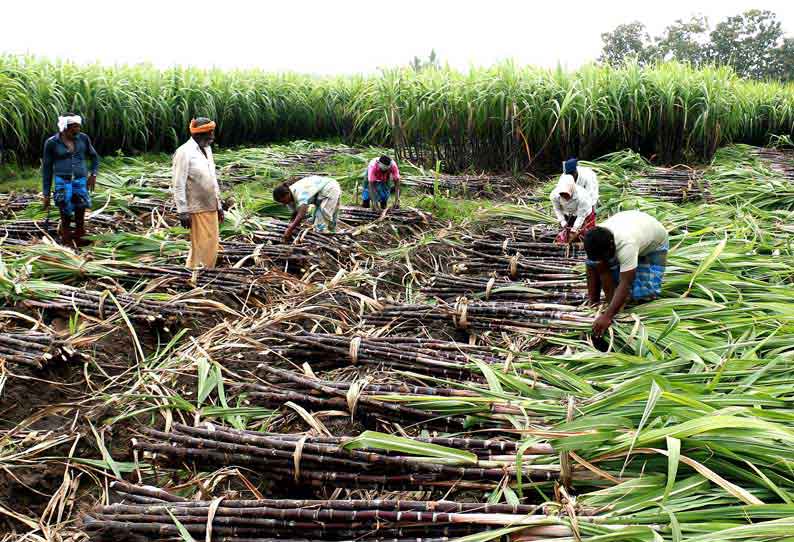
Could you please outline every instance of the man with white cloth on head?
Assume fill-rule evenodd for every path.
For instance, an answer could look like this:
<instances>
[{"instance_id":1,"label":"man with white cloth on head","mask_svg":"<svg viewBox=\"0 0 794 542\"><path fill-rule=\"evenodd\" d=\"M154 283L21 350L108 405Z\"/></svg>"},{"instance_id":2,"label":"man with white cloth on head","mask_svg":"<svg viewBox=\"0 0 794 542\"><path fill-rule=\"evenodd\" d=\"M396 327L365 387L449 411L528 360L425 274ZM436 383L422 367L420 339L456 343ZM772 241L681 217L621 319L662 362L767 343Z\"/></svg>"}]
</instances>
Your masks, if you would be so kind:
<instances>
[{"instance_id":1,"label":"man with white cloth on head","mask_svg":"<svg viewBox=\"0 0 794 542\"><path fill-rule=\"evenodd\" d=\"M60 213L59 234L64 245L82 247L91 243L83 237L86 233L85 226L85 210L92 207L90 192L94 191L99 163L99 157L88 136L81 132L82 118L74 113L66 113L58 118L58 133L46 140L43 151L42 174L42 189L44 198L43 207L49 210L51 193L54 192L54 199ZM90 159L90 168L86 167L86 159ZM72 228L72 219L75 224Z\"/></svg>"},{"instance_id":2,"label":"man with white cloth on head","mask_svg":"<svg viewBox=\"0 0 794 542\"><path fill-rule=\"evenodd\" d=\"M572 175L562 175L550 196L555 214L561 226L561 230L556 239L556 243L563 244L572 243L576 241L596 225L595 204L591 199L591 195L585 188L578 186Z\"/></svg>"}]
</instances>

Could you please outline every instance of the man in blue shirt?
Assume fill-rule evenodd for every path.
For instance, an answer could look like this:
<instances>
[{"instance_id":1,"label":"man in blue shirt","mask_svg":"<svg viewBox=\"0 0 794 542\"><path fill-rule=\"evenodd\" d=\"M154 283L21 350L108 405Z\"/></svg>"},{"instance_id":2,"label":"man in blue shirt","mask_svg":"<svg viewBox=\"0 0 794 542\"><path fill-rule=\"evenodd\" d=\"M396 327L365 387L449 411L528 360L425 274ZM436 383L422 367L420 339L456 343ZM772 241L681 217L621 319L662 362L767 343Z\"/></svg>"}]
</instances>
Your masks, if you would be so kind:
<instances>
[{"instance_id":1,"label":"man in blue shirt","mask_svg":"<svg viewBox=\"0 0 794 542\"><path fill-rule=\"evenodd\" d=\"M81 132L82 117L71 113L67 113L58 119L59 132L48 139L44 145L42 173L44 204L44 209L49 209L53 182L54 177L54 197L60 213L60 223L59 232L64 245L83 246L90 244L85 238L85 211L92 206L90 194L94 189L99 162L99 157L88 136ZM86 158L90 158L90 171L86 167ZM74 228L71 227L72 219L74 219Z\"/></svg>"}]
</instances>

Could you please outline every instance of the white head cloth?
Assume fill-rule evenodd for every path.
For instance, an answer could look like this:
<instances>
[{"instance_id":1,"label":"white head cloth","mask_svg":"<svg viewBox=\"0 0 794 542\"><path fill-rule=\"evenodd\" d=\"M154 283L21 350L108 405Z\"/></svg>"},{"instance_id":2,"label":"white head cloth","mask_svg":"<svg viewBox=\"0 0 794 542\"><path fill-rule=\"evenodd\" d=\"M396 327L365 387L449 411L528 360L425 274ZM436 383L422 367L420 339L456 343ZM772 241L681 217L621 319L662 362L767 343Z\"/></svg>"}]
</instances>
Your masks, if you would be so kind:
<instances>
[{"instance_id":1,"label":"white head cloth","mask_svg":"<svg viewBox=\"0 0 794 542\"><path fill-rule=\"evenodd\" d=\"M576 188L576 183L572 175L566 175L568 174L560 176L557 186L556 185L555 192L558 194L564 193L570 195L568 196L573 196Z\"/></svg>"},{"instance_id":2,"label":"white head cloth","mask_svg":"<svg viewBox=\"0 0 794 542\"><path fill-rule=\"evenodd\" d=\"M59 132L63 132L69 125L74 124L82 124L82 118L78 115L71 116L58 116L58 128Z\"/></svg>"}]
</instances>

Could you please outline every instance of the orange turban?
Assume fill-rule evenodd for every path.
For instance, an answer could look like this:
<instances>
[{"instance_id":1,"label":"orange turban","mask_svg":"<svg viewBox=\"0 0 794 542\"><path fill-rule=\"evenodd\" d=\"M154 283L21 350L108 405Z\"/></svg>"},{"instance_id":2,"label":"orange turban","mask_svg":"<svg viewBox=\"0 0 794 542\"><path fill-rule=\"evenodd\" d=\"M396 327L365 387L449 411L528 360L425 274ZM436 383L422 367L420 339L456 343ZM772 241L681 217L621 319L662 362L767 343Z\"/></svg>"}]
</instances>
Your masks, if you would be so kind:
<instances>
[{"instance_id":1,"label":"orange turban","mask_svg":"<svg viewBox=\"0 0 794 542\"><path fill-rule=\"evenodd\" d=\"M189 129L191 134L207 133L214 130L216 126L215 121L210 121L209 123L198 126L195 124L197 123L196 119L191 120Z\"/></svg>"}]
</instances>

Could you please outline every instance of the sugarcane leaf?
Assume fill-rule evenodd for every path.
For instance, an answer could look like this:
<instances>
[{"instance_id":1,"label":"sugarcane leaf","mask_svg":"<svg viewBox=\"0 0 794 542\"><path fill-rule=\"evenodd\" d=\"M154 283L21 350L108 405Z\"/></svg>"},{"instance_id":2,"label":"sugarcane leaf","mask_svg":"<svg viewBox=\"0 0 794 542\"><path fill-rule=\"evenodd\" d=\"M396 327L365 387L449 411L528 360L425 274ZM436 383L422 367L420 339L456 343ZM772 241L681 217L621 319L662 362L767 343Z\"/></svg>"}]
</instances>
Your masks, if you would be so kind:
<instances>
[{"instance_id":1,"label":"sugarcane leaf","mask_svg":"<svg viewBox=\"0 0 794 542\"><path fill-rule=\"evenodd\" d=\"M406 453L412 455L454 460L466 464L477 464L477 457L474 453L429 443L418 442L412 439L373 431L366 431L345 444L343 448L348 450L363 449L377 449L389 451Z\"/></svg>"},{"instance_id":2,"label":"sugarcane leaf","mask_svg":"<svg viewBox=\"0 0 794 542\"><path fill-rule=\"evenodd\" d=\"M785 503L790 504L794 504L794 500L789 493L780 487L776 484L770 479L759 469L752 463L748 461L745 461L746 464L753 469L754 472L765 482L767 486L779 496Z\"/></svg>"},{"instance_id":3,"label":"sugarcane leaf","mask_svg":"<svg viewBox=\"0 0 794 542\"><path fill-rule=\"evenodd\" d=\"M174 523L181 537L184 542L195 542L195 541L184 526L171 511L170 508L166 508L166 510L169 515Z\"/></svg>"},{"instance_id":4,"label":"sugarcane leaf","mask_svg":"<svg viewBox=\"0 0 794 542\"><path fill-rule=\"evenodd\" d=\"M520 504L520 500L513 489L508 485L504 485L503 489L504 493L505 500L508 504L516 506Z\"/></svg>"},{"instance_id":5,"label":"sugarcane leaf","mask_svg":"<svg viewBox=\"0 0 794 542\"><path fill-rule=\"evenodd\" d=\"M539 442L535 439L528 439L519 445L516 455L516 485L519 497L523 499L523 486L522 482L523 472L523 456L527 449Z\"/></svg>"},{"instance_id":6,"label":"sugarcane leaf","mask_svg":"<svg viewBox=\"0 0 794 542\"><path fill-rule=\"evenodd\" d=\"M526 528L526 526L521 526L507 527L499 529L491 530L451 539L450 542L488 542L492 540L500 538L509 534Z\"/></svg>"},{"instance_id":7,"label":"sugarcane leaf","mask_svg":"<svg viewBox=\"0 0 794 542\"><path fill-rule=\"evenodd\" d=\"M331 434L325 425L318 419L301 406L291 401L289 401L283 404L295 411L307 424L320 434L330 436Z\"/></svg>"},{"instance_id":8,"label":"sugarcane leaf","mask_svg":"<svg viewBox=\"0 0 794 542\"><path fill-rule=\"evenodd\" d=\"M503 390L499 381L499 379L496 375L493 369L479 359L474 358L473 360L485 378L491 390L496 393L503 393Z\"/></svg>"},{"instance_id":9,"label":"sugarcane leaf","mask_svg":"<svg viewBox=\"0 0 794 542\"><path fill-rule=\"evenodd\" d=\"M672 437L666 437L668 453L668 467L667 480L663 497L662 502L666 502L675 484L680 457L680 440Z\"/></svg>"},{"instance_id":10,"label":"sugarcane leaf","mask_svg":"<svg viewBox=\"0 0 794 542\"><path fill-rule=\"evenodd\" d=\"M107 467L111 469L117 479L121 479L121 472L105 446L102 438L96 430L92 423L88 422L90 426L98 447Z\"/></svg>"},{"instance_id":11,"label":"sugarcane leaf","mask_svg":"<svg viewBox=\"0 0 794 542\"><path fill-rule=\"evenodd\" d=\"M688 288L681 297L687 297L691 291L693 285L699 277L701 275L714 263L726 247L728 239L725 236L714 248L709 255L702 260L698 267L692 275Z\"/></svg>"},{"instance_id":12,"label":"sugarcane leaf","mask_svg":"<svg viewBox=\"0 0 794 542\"><path fill-rule=\"evenodd\" d=\"M655 407L658 400L662 394L662 389L655 380L651 382L651 387L645 407L639 425L638 425L633 438L629 447L628 455L627 455L622 469L620 475L622 477L630 456L632 450L636 442L638 436L644 427L651 413Z\"/></svg>"},{"instance_id":13,"label":"sugarcane leaf","mask_svg":"<svg viewBox=\"0 0 794 542\"><path fill-rule=\"evenodd\" d=\"M196 407L200 408L209 395L217 385L217 376L209 362L206 358L203 357L198 360L198 383L197 402Z\"/></svg>"},{"instance_id":14,"label":"sugarcane leaf","mask_svg":"<svg viewBox=\"0 0 794 542\"><path fill-rule=\"evenodd\" d=\"M149 463L140 463L113 461L120 473L128 473L133 472L140 467L148 467ZM106 460L101 460L86 458L80 458L76 457L71 459L76 463L84 464L103 469L108 469L108 464Z\"/></svg>"}]
</instances>

